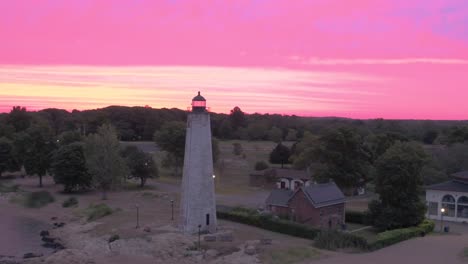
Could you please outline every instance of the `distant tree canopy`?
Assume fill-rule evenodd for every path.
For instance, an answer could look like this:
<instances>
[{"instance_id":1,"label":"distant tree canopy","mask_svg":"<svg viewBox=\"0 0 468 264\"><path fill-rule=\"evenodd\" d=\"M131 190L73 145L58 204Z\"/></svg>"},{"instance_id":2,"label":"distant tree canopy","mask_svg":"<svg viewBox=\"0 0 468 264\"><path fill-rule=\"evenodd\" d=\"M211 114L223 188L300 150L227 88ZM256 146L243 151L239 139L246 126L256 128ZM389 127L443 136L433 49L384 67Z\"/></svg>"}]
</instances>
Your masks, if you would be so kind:
<instances>
[{"instance_id":1,"label":"distant tree canopy","mask_svg":"<svg viewBox=\"0 0 468 264\"><path fill-rule=\"evenodd\" d=\"M186 129L186 125L182 122L174 121L166 123L159 131L154 134L154 140L157 146L163 150L167 152L166 159L166 164L171 165L175 168L175 173L178 174L181 167L182 168L185 149Z\"/></svg>"},{"instance_id":2,"label":"distant tree canopy","mask_svg":"<svg viewBox=\"0 0 468 264\"><path fill-rule=\"evenodd\" d=\"M245 114L240 108L236 106L230 112L229 119L233 129L238 129L239 127L243 127L247 126L247 122Z\"/></svg>"},{"instance_id":3,"label":"distant tree canopy","mask_svg":"<svg viewBox=\"0 0 468 264\"><path fill-rule=\"evenodd\" d=\"M424 202L421 201L420 194L422 183L422 170L426 161L426 155L421 147L413 143L405 143L397 142L391 147L380 157L376 163L376 176L375 181L376 191L379 195L379 200L372 201L369 205L370 214L375 226L380 229L385 230L418 225L424 218L426 208Z\"/></svg>"}]
</instances>

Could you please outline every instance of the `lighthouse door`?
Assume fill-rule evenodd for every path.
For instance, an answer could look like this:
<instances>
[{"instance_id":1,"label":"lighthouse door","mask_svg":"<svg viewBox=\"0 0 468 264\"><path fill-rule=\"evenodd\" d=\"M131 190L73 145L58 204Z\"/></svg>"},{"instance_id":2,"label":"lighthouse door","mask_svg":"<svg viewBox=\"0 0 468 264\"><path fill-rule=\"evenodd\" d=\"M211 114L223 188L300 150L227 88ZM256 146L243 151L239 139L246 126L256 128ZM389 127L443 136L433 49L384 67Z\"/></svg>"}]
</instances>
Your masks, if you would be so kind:
<instances>
[{"instance_id":1,"label":"lighthouse door","mask_svg":"<svg viewBox=\"0 0 468 264\"><path fill-rule=\"evenodd\" d=\"M208 214L206 214L206 225L209 226L210 224L210 215Z\"/></svg>"}]
</instances>

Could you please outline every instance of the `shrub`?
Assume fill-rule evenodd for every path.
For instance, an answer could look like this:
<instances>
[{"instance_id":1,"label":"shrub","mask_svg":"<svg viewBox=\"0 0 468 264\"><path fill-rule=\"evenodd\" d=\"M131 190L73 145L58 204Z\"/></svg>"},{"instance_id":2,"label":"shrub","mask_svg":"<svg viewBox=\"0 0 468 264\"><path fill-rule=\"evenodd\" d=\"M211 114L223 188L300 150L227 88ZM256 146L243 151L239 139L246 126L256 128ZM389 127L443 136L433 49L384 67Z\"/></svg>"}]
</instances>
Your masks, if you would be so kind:
<instances>
[{"instance_id":1,"label":"shrub","mask_svg":"<svg viewBox=\"0 0 468 264\"><path fill-rule=\"evenodd\" d=\"M365 250L369 247L366 239L355 235L334 230L324 230L319 233L315 239L315 246L322 249L333 250L344 248L356 248Z\"/></svg>"},{"instance_id":2,"label":"shrub","mask_svg":"<svg viewBox=\"0 0 468 264\"><path fill-rule=\"evenodd\" d=\"M37 191L39 192L34 192L25 194L22 201L23 206L30 208L40 208L46 205L55 201L55 198L47 191Z\"/></svg>"},{"instance_id":3,"label":"shrub","mask_svg":"<svg viewBox=\"0 0 468 264\"><path fill-rule=\"evenodd\" d=\"M366 225L370 224L370 221L369 216L367 212L350 211L346 211L345 216L346 222L359 224Z\"/></svg>"},{"instance_id":4,"label":"shrub","mask_svg":"<svg viewBox=\"0 0 468 264\"><path fill-rule=\"evenodd\" d=\"M0 193L4 193L17 192L19 189L19 185L12 185L10 186L4 185L0 183Z\"/></svg>"},{"instance_id":5,"label":"shrub","mask_svg":"<svg viewBox=\"0 0 468 264\"><path fill-rule=\"evenodd\" d=\"M264 161L257 161L255 164L254 170L255 169L257 171L259 171L267 169L269 167L267 163Z\"/></svg>"},{"instance_id":6,"label":"shrub","mask_svg":"<svg viewBox=\"0 0 468 264\"><path fill-rule=\"evenodd\" d=\"M114 212L110 207L103 203L95 205L91 205L85 210L85 214L87 218L87 221L91 221L96 220L103 217L111 214Z\"/></svg>"},{"instance_id":7,"label":"shrub","mask_svg":"<svg viewBox=\"0 0 468 264\"><path fill-rule=\"evenodd\" d=\"M218 210L217 214L218 218L224 219L245 224L255 226L264 229L276 232L309 239L314 239L317 234L319 233L319 229L289 221L279 219L275 219L270 215L261 215L254 211L249 209L242 208L237 208L230 211L220 211Z\"/></svg>"},{"instance_id":8,"label":"shrub","mask_svg":"<svg viewBox=\"0 0 468 264\"><path fill-rule=\"evenodd\" d=\"M62 203L62 207L68 208L69 207L74 207L78 205L78 201L77 198L73 197L71 197L67 199Z\"/></svg>"}]
</instances>

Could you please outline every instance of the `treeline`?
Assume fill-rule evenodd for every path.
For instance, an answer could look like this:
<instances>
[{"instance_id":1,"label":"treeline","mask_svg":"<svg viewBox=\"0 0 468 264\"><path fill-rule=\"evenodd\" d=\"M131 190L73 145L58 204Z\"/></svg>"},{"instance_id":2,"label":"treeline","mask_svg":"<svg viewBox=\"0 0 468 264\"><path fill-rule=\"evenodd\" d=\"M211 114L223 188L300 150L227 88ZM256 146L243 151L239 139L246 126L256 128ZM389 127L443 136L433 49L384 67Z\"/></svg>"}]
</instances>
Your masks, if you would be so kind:
<instances>
[{"instance_id":1,"label":"treeline","mask_svg":"<svg viewBox=\"0 0 468 264\"><path fill-rule=\"evenodd\" d=\"M315 135L321 135L330 129L345 126L352 127L363 135L371 134L390 133L401 135L408 139L427 144L443 144L448 145L468 141L468 121L399 120L386 120L382 119L360 120L333 117L325 118L304 117L274 114L246 114L238 107L234 107L229 114L223 114L211 113L213 136L219 139L268 140L277 142L284 141L295 141L301 139L307 131ZM102 109L69 112L61 109L45 109L40 111L23 113L17 109L24 109L19 107L9 113L0 114L0 137L7 137L26 126L33 121L38 122L46 122L55 136L66 131L78 131L83 135L96 133L98 127L105 123L112 124L117 130L120 139L124 141L151 141L155 132L161 129L164 124L173 121L185 122L188 112L178 109L156 109L145 107L134 107L110 106Z\"/></svg>"}]
</instances>

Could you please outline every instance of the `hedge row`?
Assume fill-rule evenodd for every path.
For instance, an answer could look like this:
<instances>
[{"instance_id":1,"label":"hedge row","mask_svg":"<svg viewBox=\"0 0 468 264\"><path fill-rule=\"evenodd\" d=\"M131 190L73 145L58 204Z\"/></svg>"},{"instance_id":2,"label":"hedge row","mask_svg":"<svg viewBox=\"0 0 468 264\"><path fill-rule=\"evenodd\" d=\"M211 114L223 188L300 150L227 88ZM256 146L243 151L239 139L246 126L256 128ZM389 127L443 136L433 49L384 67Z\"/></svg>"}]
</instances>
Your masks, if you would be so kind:
<instances>
[{"instance_id":1,"label":"hedge row","mask_svg":"<svg viewBox=\"0 0 468 264\"><path fill-rule=\"evenodd\" d=\"M219 218L241 223L258 227L264 229L293 236L310 239L314 239L320 231L320 229L313 228L308 226L284 220L274 218L270 215L262 215L255 213L248 212L239 210L234 210L232 211L217 211L217 217Z\"/></svg>"},{"instance_id":2,"label":"hedge row","mask_svg":"<svg viewBox=\"0 0 468 264\"><path fill-rule=\"evenodd\" d=\"M417 236L422 236L433 231L435 225L433 221L425 220L418 226L387 231L377 234L377 241L369 243L365 238L349 233L331 230L323 230L285 220L274 218L270 215L264 215L258 214L255 210L240 208L232 208L228 210L219 210L218 207L217 216L219 218L254 226L271 231L285 234L308 239L315 240L316 247L332 250L340 248L357 248L371 251L380 249ZM366 221L366 213L357 213L352 216L357 221Z\"/></svg>"},{"instance_id":3,"label":"hedge row","mask_svg":"<svg viewBox=\"0 0 468 264\"><path fill-rule=\"evenodd\" d=\"M324 249L331 250L335 250L341 248L356 248L360 249L367 250L368 246L368 242L365 238L349 233L342 232L334 230L322 230L318 235L315 240L314 245L319 248Z\"/></svg>"},{"instance_id":4,"label":"hedge row","mask_svg":"<svg viewBox=\"0 0 468 264\"><path fill-rule=\"evenodd\" d=\"M417 236L422 236L433 231L435 226L435 223L429 220L424 220L421 224L415 227L404 228L387 231L377 234L377 240L369 245L368 248L370 250L375 250L383 248Z\"/></svg>"}]
</instances>

